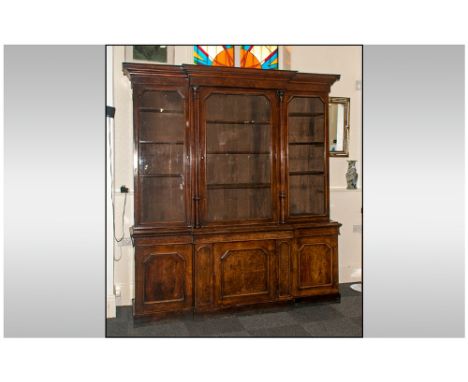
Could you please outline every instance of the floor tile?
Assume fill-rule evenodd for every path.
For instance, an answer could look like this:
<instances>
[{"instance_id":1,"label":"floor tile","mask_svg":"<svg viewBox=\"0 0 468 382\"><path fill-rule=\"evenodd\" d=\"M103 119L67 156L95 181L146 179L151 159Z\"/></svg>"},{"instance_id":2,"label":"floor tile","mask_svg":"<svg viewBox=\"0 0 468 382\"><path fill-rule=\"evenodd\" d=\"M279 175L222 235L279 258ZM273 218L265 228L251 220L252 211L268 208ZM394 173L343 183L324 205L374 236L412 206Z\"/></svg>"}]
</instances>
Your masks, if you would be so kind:
<instances>
[{"instance_id":1,"label":"floor tile","mask_svg":"<svg viewBox=\"0 0 468 382\"><path fill-rule=\"evenodd\" d=\"M128 330L129 332L128 323L126 322L121 322L115 321L111 322L107 321L106 336L109 337L123 337L128 336Z\"/></svg>"},{"instance_id":2,"label":"floor tile","mask_svg":"<svg viewBox=\"0 0 468 382\"><path fill-rule=\"evenodd\" d=\"M311 321L313 322L305 323L304 322L303 327L309 334L309 336L316 337L328 337L330 336L325 325L324 321Z\"/></svg>"},{"instance_id":3,"label":"floor tile","mask_svg":"<svg viewBox=\"0 0 468 382\"><path fill-rule=\"evenodd\" d=\"M129 322L133 320L132 313L132 308L130 307L124 306L126 307L117 307L116 312L116 317L114 318L107 319L108 324L109 323L118 322Z\"/></svg>"},{"instance_id":4,"label":"floor tile","mask_svg":"<svg viewBox=\"0 0 468 382\"><path fill-rule=\"evenodd\" d=\"M136 329L137 328L152 326L157 326L175 324L183 322L187 319L192 321L192 317L191 315L187 318L183 316L170 316L161 318L157 318L145 317L136 319L130 318L130 326Z\"/></svg>"},{"instance_id":5,"label":"floor tile","mask_svg":"<svg viewBox=\"0 0 468 382\"><path fill-rule=\"evenodd\" d=\"M269 313L254 315L245 316L239 317L239 320L245 328L250 331L251 330L268 328L291 325L296 324L296 321L290 315L288 312L277 312L275 313Z\"/></svg>"},{"instance_id":6,"label":"floor tile","mask_svg":"<svg viewBox=\"0 0 468 382\"><path fill-rule=\"evenodd\" d=\"M117 307L117 318L107 319L107 329L106 333L108 337L142 336L155 337L245 337L249 336L268 337L301 337L305 336L328 337L362 337L362 294L349 289L350 284L340 284L340 289L342 296L340 303L328 302L286 304L278 306L215 314L195 315L191 314L154 320L134 320L132 314L132 307Z\"/></svg>"},{"instance_id":7,"label":"floor tile","mask_svg":"<svg viewBox=\"0 0 468 382\"><path fill-rule=\"evenodd\" d=\"M289 311L294 309L294 304L292 303L287 303L285 304L280 304L282 305L267 307L269 306L258 308L254 308L243 310L236 311L232 313L239 317L258 315L265 314L283 312L289 312Z\"/></svg>"},{"instance_id":8,"label":"floor tile","mask_svg":"<svg viewBox=\"0 0 468 382\"><path fill-rule=\"evenodd\" d=\"M303 323L308 322L334 319L342 318L343 316L340 312L335 309L333 309L332 304L326 305L318 305L308 304L307 306L303 306L297 307L292 311L288 313L299 323Z\"/></svg>"},{"instance_id":9,"label":"floor tile","mask_svg":"<svg viewBox=\"0 0 468 382\"><path fill-rule=\"evenodd\" d=\"M361 316L359 317L355 317L351 318L351 321L357 325L361 327L363 326L363 320Z\"/></svg>"},{"instance_id":10,"label":"floor tile","mask_svg":"<svg viewBox=\"0 0 468 382\"><path fill-rule=\"evenodd\" d=\"M348 297L342 297L340 304L331 305L331 307L342 314L343 316L351 318L354 317L362 317L362 296L350 296Z\"/></svg>"},{"instance_id":11,"label":"floor tile","mask_svg":"<svg viewBox=\"0 0 468 382\"><path fill-rule=\"evenodd\" d=\"M254 337L311 337L310 333L305 330L303 326L297 324L295 325L291 325L275 327L249 330L250 335Z\"/></svg>"},{"instance_id":12,"label":"floor tile","mask_svg":"<svg viewBox=\"0 0 468 382\"><path fill-rule=\"evenodd\" d=\"M351 319L345 318L335 320L317 321L304 324L303 326L312 336L323 337L362 337L362 328L355 324Z\"/></svg>"},{"instance_id":13,"label":"floor tile","mask_svg":"<svg viewBox=\"0 0 468 382\"><path fill-rule=\"evenodd\" d=\"M189 333L187 329L183 323L178 321L172 323L156 324L138 327L131 328L129 331L129 336L133 336L138 337L142 336L155 337L188 337Z\"/></svg>"},{"instance_id":14,"label":"floor tile","mask_svg":"<svg viewBox=\"0 0 468 382\"><path fill-rule=\"evenodd\" d=\"M361 337L362 335L362 327L355 324L352 320L344 318L344 319L325 321L325 325L330 336L344 336L344 337L348 336Z\"/></svg>"},{"instance_id":15,"label":"floor tile","mask_svg":"<svg viewBox=\"0 0 468 382\"><path fill-rule=\"evenodd\" d=\"M227 338L240 337L249 337L250 335L248 331L244 330L241 331L224 333L219 333L212 336L217 337L223 337Z\"/></svg>"},{"instance_id":16,"label":"floor tile","mask_svg":"<svg viewBox=\"0 0 468 382\"><path fill-rule=\"evenodd\" d=\"M339 284L339 290L342 297L353 296L361 296L362 294L362 292L354 291L356 290L351 289L351 285L355 284L357 283L342 283L344 284Z\"/></svg>"},{"instance_id":17,"label":"floor tile","mask_svg":"<svg viewBox=\"0 0 468 382\"><path fill-rule=\"evenodd\" d=\"M215 318L211 319L201 320L184 321L184 324L188 331L189 335L194 336L201 336L222 335L223 333L236 332L244 330L244 328L238 318L234 317L225 317L223 318Z\"/></svg>"}]
</instances>

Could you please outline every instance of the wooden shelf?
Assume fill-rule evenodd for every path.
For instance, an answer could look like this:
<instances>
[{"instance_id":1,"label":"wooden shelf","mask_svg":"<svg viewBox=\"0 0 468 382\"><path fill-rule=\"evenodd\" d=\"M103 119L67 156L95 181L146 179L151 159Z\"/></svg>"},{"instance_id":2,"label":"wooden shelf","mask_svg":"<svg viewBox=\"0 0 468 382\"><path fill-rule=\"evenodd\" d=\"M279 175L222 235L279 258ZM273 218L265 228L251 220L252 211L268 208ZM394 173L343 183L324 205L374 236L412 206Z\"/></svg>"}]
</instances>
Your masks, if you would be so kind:
<instances>
[{"instance_id":1,"label":"wooden shelf","mask_svg":"<svg viewBox=\"0 0 468 382\"><path fill-rule=\"evenodd\" d=\"M176 178L184 176L181 174L139 174L140 177L160 177L158 178L165 177L169 177Z\"/></svg>"},{"instance_id":2,"label":"wooden shelf","mask_svg":"<svg viewBox=\"0 0 468 382\"><path fill-rule=\"evenodd\" d=\"M239 183L237 184L208 184L207 187L209 189L246 189L265 188L270 188L272 184L268 183Z\"/></svg>"},{"instance_id":3,"label":"wooden shelf","mask_svg":"<svg viewBox=\"0 0 468 382\"><path fill-rule=\"evenodd\" d=\"M309 175L320 175L324 174L324 171L299 171L295 172L289 172L289 175L292 176Z\"/></svg>"},{"instance_id":4,"label":"wooden shelf","mask_svg":"<svg viewBox=\"0 0 468 382\"><path fill-rule=\"evenodd\" d=\"M288 113L288 117L311 117L324 116L324 114L323 112L319 113L306 113L294 112L292 113Z\"/></svg>"},{"instance_id":5,"label":"wooden shelf","mask_svg":"<svg viewBox=\"0 0 468 382\"><path fill-rule=\"evenodd\" d=\"M206 153L208 154L206 155L214 154L218 155L227 154L229 155L234 154L242 154L261 155L269 155L270 153L271 152L261 151L257 152L245 151L211 151Z\"/></svg>"},{"instance_id":6,"label":"wooden shelf","mask_svg":"<svg viewBox=\"0 0 468 382\"><path fill-rule=\"evenodd\" d=\"M185 111L167 109L150 107L141 107L139 108L140 112L149 112L167 114L172 114L183 115Z\"/></svg>"},{"instance_id":7,"label":"wooden shelf","mask_svg":"<svg viewBox=\"0 0 468 382\"><path fill-rule=\"evenodd\" d=\"M182 145L185 143L182 141L174 141L170 142L154 141L139 141L140 144L153 144L170 145Z\"/></svg>"},{"instance_id":8,"label":"wooden shelf","mask_svg":"<svg viewBox=\"0 0 468 382\"><path fill-rule=\"evenodd\" d=\"M325 142L315 141L304 141L302 142L289 142L289 145L323 145L324 143Z\"/></svg>"},{"instance_id":9,"label":"wooden shelf","mask_svg":"<svg viewBox=\"0 0 468 382\"><path fill-rule=\"evenodd\" d=\"M269 121L256 121L252 120L248 121L249 120L243 121L235 121L217 120L207 120L206 123L209 124L225 124L244 125L269 125L272 123Z\"/></svg>"}]
</instances>

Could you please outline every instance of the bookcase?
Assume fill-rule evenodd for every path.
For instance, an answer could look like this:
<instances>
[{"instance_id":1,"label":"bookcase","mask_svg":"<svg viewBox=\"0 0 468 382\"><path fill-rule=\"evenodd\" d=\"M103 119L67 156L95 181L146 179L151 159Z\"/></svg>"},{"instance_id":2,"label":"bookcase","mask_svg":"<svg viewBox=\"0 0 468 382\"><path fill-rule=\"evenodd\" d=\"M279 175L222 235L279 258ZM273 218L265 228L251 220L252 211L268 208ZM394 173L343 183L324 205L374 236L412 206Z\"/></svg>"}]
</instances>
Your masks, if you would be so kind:
<instances>
[{"instance_id":1,"label":"bookcase","mask_svg":"<svg viewBox=\"0 0 468 382\"><path fill-rule=\"evenodd\" d=\"M123 63L123 70L132 83L133 104L135 217L131 232L135 250L135 287L134 316L161 316L178 312L205 312L323 297L338 298L338 237L340 224L329 219L329 172L327 116L328 95L332 84L339 79L339 75L310 74L293 71L264 70L188 65L181 66Z\"/></svg>"}]
</instances>

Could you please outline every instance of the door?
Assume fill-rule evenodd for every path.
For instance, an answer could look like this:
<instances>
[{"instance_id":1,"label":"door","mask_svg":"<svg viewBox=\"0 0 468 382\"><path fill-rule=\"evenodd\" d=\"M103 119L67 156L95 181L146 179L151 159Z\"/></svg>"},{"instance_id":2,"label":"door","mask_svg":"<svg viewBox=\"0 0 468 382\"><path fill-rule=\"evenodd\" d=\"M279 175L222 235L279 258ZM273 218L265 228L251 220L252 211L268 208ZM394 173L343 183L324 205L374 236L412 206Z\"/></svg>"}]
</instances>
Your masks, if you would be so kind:
<instances>
[{"instance_id":1,"label":"door","mask_svg":"<svg viewBox=\"0 0 468 382\"><path fill-rule=\"evenodd\" d=\"M184 87L174 87L151 85L134 85L135 153L135 224L145 226L185 226L190 225L190 212L189 141L189 130L187 106L187 93Z\"/></svg>"},{"instance_id":2,"label":"door","mask_svg":"<svg viewBox=\"0 0 468 382\"><path fill-rule=\"evenodd\" d=\"M293 258L293 265L292 284L294 296L308 296L320 294L331 289L336 289L338 285L338 268L337 245L337 238L329 236L323 237L305 237L296 239Z\"/></svg>"},{"instance_id":3,"label":"door","mask_svg":"<svg viewBox=\"0 0 468 382\"><path fill-rule=\"evenodd\" d=\"M274 92L242 89L227 89L205 88L200 91L201 107L199 129L200 180L199 184L201 219L201 225L251 224L277 221L278 198L276 181L278 169L275 157L277 136L277 99Z\"/></svg>"},{"instance_id":4,"label":"door","mask_svg":"<svg viewBox=\"0 0 468 382\"><path fill-rule=\"evenodd\" d=\"M215 291L215 300L218 305L231 305L248 304L274 300L277 294L277 272L275 253L275 240L254 240L256 241L223 243L214 244Z\"/></svg>"},{"instance_id":5,"label":"door","mask_svg":"<svg viewBox=\"0 0 468 382\"><path fill-rule=\"evenodd\" d=\"M161 245L136 248L135 265L136 270L135 309L136 315L142 315L150 313L179 310L190 309L192 305L192 245L188 244L182 245Z\"/></svg>"},{"instance_id":6,"label":"door","mask_svg":"<svg viewBox=\"0 0 468 382\"><path fill-rule=\"evenodd\" d=\"M285 141L283 148L286 152L285 173L286 189L286 208L287 220L292 221L328 217L328 169L326 115L326 103L322 97L303 94L289 94L286 99L286 131L283 136Z\"/></svg>"}]
</instances>

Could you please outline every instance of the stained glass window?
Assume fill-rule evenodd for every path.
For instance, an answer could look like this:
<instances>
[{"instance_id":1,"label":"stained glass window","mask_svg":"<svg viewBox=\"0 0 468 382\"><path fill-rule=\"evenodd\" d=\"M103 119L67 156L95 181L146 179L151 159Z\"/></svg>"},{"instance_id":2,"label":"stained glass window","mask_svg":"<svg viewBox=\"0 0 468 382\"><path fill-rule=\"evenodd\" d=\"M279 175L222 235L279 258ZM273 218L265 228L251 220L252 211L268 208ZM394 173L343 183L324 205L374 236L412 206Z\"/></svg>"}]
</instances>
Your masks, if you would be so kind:
<instances>
[{"instance_id":1,"label":"stained glass window","mask_svg":"<svg viewBox=\"0 0 468 382\"><path fill-rule=\"evenodd\" d=\"M210 45L206 46L198 45L194 45L194 60L195 64L201 65L216 66L234 66L234 45Z\"/></svg>"},{"instance_id":2,"label":"stained glass window","mask_svg":"<svg viewBox=\"0 0 468 382\"><path fill-rule=\"evenodd\" d=\"M242 45L240 48L240 67L249 68L274 69L278 69L278 46L250 45Z\"/></svg>"}]
</instances>

